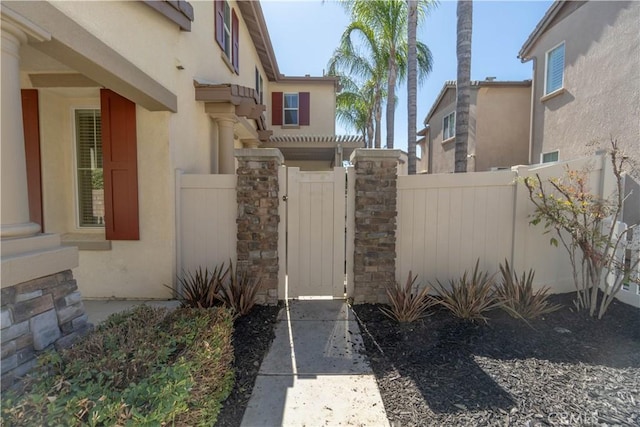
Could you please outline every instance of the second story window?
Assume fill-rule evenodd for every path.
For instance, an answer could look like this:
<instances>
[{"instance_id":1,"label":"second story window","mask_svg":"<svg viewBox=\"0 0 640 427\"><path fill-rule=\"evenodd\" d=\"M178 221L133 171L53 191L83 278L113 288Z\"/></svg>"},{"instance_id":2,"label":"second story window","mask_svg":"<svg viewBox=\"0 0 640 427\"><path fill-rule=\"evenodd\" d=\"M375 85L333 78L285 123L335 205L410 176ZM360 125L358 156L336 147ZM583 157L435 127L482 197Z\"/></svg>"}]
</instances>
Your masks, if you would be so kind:
<instances>
[{"instance_id":1,"label":"second story window","mask_svg":"<svg viewBox=\"0 0 640 427\"><path fill-rule=\"evenodd\" d=\"M455 111L444 117L443 122L443 141L447 140L455 136Z\"/></svg>"},{"instance_id":2,"label":"second story window","mask_svg":"<svg viewBox=\"0 0 640 427\"><path fill-rule=\"evenodd\" d=\"M298 107L299 106L298 99L298 93L284 93L284 125L298 125Z\"/></svg>"},{"instance_id":3,"label":"second story window","mask_svg":"<svg viewBox=\"0 0 640 427\"><path fill-rule=\"evenodd\" d=\"M260 72L256 66L255 73L255 88L259 103L264 105L263 98L263 80L261 75Z\"/></svg>"},{"instance_id":4,"label":"second story window","mask_svg":"<svg viewBox=\"0 0 640 427\"><path fill-rule=\"evenodd\" d=\"M239 21L235 11L226 0L215 0L215 26L216 40L229 64L237 74L239 72Z\"/></svg>"},{"instance_id":5,"label":"second story window","mask_svg":"<svg viewBox=\"0 0 640 427\"><path fill-rule=\"evenodd\" d=\"M564 42L545 53L546 54L545 87L545 95L555 92L563 87L564 67L565 46Z\"/></svg>"}]
</instances>

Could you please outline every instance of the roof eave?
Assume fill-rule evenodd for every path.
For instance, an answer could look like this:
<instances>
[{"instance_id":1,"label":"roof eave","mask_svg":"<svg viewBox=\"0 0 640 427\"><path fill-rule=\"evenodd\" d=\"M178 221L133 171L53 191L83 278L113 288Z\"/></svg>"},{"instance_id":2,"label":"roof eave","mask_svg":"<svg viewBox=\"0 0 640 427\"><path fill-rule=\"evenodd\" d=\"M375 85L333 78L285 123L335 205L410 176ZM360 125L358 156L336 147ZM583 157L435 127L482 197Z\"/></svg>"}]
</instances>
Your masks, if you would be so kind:
<instances>
[{"instance_id":1,"label":"roof eave","mask_svg":"<svg viewBox=\"0 0 640 427\"><path fill-rule=\"evenodd\" d=\"M536 26L523 45L518 54L518 57L523 63L529 61L531 58L527 56L535 43L538 39L546 30L566 0L556 0L549 8L543 17Z\"/></svg>"}]
</instances>

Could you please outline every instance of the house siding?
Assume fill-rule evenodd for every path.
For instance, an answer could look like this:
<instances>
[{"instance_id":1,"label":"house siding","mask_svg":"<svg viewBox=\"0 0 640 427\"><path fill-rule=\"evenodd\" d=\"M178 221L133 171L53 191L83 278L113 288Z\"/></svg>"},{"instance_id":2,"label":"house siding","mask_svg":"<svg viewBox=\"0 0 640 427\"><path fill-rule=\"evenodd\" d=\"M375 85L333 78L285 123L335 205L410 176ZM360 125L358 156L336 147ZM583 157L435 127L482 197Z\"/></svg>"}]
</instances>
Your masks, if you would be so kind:
<instances>
[{"instance_id":1,"label":"house siding","mask_svg":"<svg viewBox=\"0 0 640 427\"><path fill-rule=\"evenodd\" d=\"M611 137L617 139L624 151L636 163L634 175L639 177L640 153L640 38L640 2L607 2L589 1L560 20L542 34L531 49L527 57L534 57L534 76L533 129L531 162L538 163L542 153L560 149L560 161L591 154L598 148L604 147ZM543 101L545 66L545 52L565 40L564 93Z\"/></svg>"}]
</instances>

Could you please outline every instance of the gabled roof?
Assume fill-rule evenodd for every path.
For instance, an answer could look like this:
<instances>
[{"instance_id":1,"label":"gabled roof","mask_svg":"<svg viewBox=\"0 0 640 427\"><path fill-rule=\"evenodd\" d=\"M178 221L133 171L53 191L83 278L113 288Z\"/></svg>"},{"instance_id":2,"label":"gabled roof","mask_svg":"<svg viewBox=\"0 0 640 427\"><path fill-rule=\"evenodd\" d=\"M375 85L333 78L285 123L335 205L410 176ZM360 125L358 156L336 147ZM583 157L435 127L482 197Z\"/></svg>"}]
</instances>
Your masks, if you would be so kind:
<instances>
[{"instance_id":1,"label":"gabled roof","mask_svg":"<svg viewBox=\"0 0 640 427\"><path fill-rule=\"evenodd\" d=\"M527 39L520 50L518 56L522 62L528 62L531 58L527 56L539 38L543 34L558 21L563 19L563 14L560 12L567 6L571 6L566 10L565 16L571 13L585 3L587 1L579 1L575 0L571 1L563 0L556 0L549 8Z\"/></svg>"},{"instance_id":2,"label":"gabled roof","mask_svg":"<svg viewBox=\"0 0 640 427\"><path fill-rule=\"evenodd\" d=\"M473 80L471 83L471 89L477 89L480 87L493 87L516 86L531 86L531 80L515 81L477 80ZM433 114L434 114L443 98L448 90L456 88L456 81L450 80L445 82L441 90L423 122L424 125L427 125Z\"/></svg>"},{"instance_id":3,"label":"gabled roof","mask_svg":"<svg viewBox=\"0 0 640 427\"><path fill-rule=\"evenodd\" d=\"M261 63L269 81L284 82L307 82L311 81L318 82L332 82L336 86L338 79L334 77L324 76L320 77L300 76L285 76L280 73L275 54L261 6L260 1L250 0L238 0L237 5L246 24Z\"/></svg>"}]
</instances>

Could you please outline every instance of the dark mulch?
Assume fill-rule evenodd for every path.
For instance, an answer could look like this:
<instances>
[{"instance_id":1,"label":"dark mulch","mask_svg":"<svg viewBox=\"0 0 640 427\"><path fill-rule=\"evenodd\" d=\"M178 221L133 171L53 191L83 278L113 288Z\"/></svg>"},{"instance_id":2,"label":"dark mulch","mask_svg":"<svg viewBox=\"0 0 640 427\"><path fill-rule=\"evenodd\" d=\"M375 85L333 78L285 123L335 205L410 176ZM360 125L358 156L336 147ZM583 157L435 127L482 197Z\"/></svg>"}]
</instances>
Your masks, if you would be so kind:
<instances>
[{"instance_id":1,"label":"dark mulch","mask_svg":"<svg viewBox=\"0 0 640 427\"><path fill-rule=\"evenodd\" d=\"M238 318L234 324L233 342L234 352L235 385L230 395L223 403L223 407L219 415L216 426L236 426L240 425L258 374L259 368L275 336L274 331L277 315L282 306L255 306L248 315Z\"/></svg>"},{"instance_id":2,"label":"dark mulch","mask_svg":"<svg viewBox=\"0 0 640 427\"><path fill-rule=\"evenodd\" d=\"M359 318L366 349L377 379L389 420L393 425L456 426L508 425L521 426L572 425L640 425L640 310L616 301L612 304L602 320L594 320L582 312L575 313L572 302L575 294L551 295L552 302L564 304L561 310L530 322L530 326L500 310L490 311L488 324L475 324L461 321L442 308L435 308L431 316L412 324L400 325L384 316L376 305L360 305L353 307Z\"/></svg>"}]
</instances>

